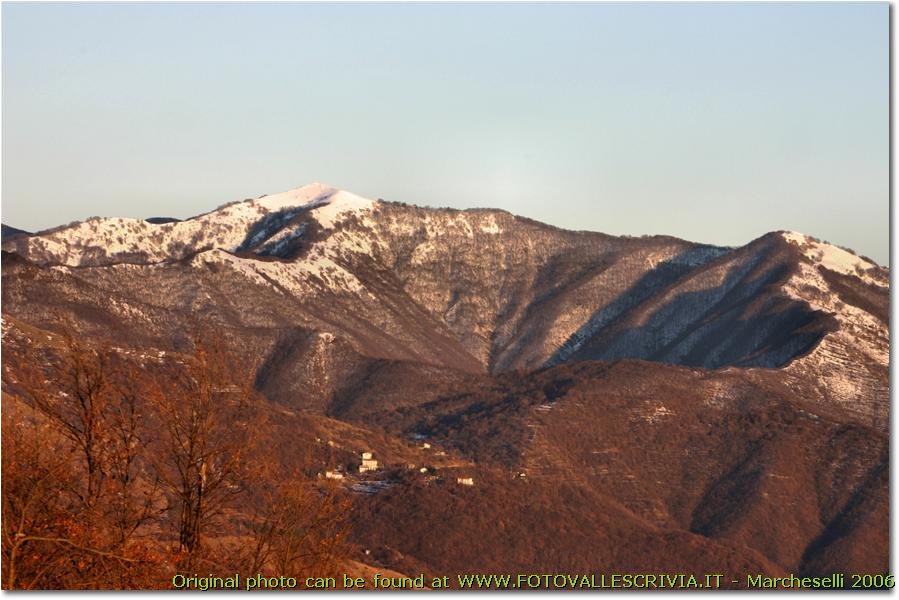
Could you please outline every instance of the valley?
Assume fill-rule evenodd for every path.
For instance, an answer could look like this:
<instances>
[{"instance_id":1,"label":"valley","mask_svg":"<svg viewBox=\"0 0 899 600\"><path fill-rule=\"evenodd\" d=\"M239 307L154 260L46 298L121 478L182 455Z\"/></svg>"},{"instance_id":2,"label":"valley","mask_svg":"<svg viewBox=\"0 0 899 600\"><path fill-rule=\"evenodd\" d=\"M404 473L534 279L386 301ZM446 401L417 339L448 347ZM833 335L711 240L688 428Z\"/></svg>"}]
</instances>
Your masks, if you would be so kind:
<instances>
[{"instance_id":1,"label":"valley","mask_svg":"<svg viewBox=\"0 0 899 600\"><path fill-rule=\"evenodd\" d=\"M219 340L256 394L257 434L281 470L328 483L348 504L348 560L413 576L518 572L728 573L745 582L745 574L822 576L835 572L887 573L889 563L889 270L851 252L796 232L770 232L737 248L720 247L663 236L627 237L564 230L496 210L435 209L366 199L319 183L286 192L232 203L190 219L93 219L34 234L3 227L3 353L55 352L63 325L92 347L106 348L122 363L159 380L175 379L195 348L196 334ZM12 364L4 359L3 402L30 411ZM363 451L379 461L375 471L358 473Z\"/></svg>"}]
</instances>

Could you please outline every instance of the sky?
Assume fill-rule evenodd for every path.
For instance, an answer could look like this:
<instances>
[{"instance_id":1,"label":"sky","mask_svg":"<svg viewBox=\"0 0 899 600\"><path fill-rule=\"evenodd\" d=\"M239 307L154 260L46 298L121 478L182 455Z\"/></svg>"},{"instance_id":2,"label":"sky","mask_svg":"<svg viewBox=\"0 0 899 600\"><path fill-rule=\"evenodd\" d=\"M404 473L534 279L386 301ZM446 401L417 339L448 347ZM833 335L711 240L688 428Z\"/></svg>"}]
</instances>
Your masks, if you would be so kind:
<instances>
[{"instance_id":1,"label":"sky","mask_svg":"<svg viewBox=\"0 0 899 600\"><path fill-rule=\"evenodd\" d=\"M631 235L664 234L721 245L741 245L771 230L797 230L855 250L885 265L889 259L889 4L875 3L269 3L2 3L2 221L32 231L92 216L192 216L229 201L283 191L317 180L365 196L429 206L495 207L562 227Z\"/></svg>"}]
</instances>

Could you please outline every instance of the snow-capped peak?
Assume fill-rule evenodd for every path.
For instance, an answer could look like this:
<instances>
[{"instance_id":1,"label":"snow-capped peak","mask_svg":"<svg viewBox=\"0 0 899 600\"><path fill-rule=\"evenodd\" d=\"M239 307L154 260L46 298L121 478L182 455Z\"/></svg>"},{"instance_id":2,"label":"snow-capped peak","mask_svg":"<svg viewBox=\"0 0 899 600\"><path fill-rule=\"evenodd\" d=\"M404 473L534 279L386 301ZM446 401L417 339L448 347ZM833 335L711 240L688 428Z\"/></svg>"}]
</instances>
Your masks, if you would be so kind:
<instances>
[{"instance_id":1,"label":"snow-capped peak","mask_svg":"<svg viewBox=\"0 0 899 600\"><path fill-rule=\"evenodd\" d=\"M376 202L325 184L316 182L305 186L277 194L265 196L252 202L256 205L273 212L295 208L304 208L311 209L311 213L321 226L327 229L333 228L336 223L349 213L360 213L370 210Z\"/></svg>"},{"instance_id":2,"label":"snow-capped peak","mask_svg":"<svg viewBox=\"0 0 899 600\"><path fill-rule=\"evenodd\" d=\"M336 224L352 215L364 217L376 205L373 201L322 183L313 183L295 189L254 199L226 204L211 212L181 221L161 224L152 223L139 219L107 218L90 220L48 232L37 234L15 243L15 250L41 263L73 266L125 262L148 263L179 259L200 250L219 249L232 252L279 241L287 241L303 234L305 225L293 221L303 213L326 229L333 229Z\"/></svg>"},{"instance_id":3,"label":"snow-capped peak","mask_svg":"<svg viewBox=\"0 0 899 600\"><path fill-rule=\"evenodd\" d=\"M283 192L264 196L251 202L270 211L277 211L289 208L307 206L327 202L330 197L338 192L337 188L318 182L315 182L304 186Z\"/></svg>"}]
</instances>

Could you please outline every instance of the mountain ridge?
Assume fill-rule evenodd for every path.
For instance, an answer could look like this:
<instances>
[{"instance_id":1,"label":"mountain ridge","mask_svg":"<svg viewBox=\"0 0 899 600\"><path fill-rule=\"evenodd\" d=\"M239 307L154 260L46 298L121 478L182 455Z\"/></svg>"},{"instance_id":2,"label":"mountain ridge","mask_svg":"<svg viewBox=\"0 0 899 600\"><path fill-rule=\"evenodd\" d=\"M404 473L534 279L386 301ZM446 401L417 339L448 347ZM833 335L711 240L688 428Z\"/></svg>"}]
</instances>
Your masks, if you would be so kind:
<instances>
[{"instance_id":1,"label":"mountain ridge","mask_svg":"<svg viewBox=\"0 0 899 600\"><path fill-rule=\"evenodd\" d=\"M287 311L303 313L287 320L342 337L364 356L415 361L476 372L530 369L572 361L634 358L715 369L729 365L815 371L806 359L822 341L841 362L860 342L867 366L864 395L882 393L877 382L889 361L882 344L888 339L884 298L888 291L888 270L849 252L794 232L770 232L740 247L718 247L661 235L638 238L565 230L493 209L433 209L366 199L319 182L284 192L232 203L183 221L154 224L135 219L94 219L5 241L2 248L41 268L81 274L90 281L108 280L107 288L120 293L129 286L116 284L129 269L137 269L143 279L175 280L191 273L190 289L203 280L203 295L217 298L222 284L193 276L210 271L239 289L247 285L268 298L258 305L274 305L272 295L296 305ZM851 373L829 374L836 402L852 403ZM127 306L146 294L136 291L120 301ZM241 322L259 319L237 307ZM232 301L219 297L209 306L223 307ZM855 340L843 339L850 330Z\"/></svg>"},{"instance_id":2,"label":"mountain ridge","mask_svg":"<svg viewBox=\"0 0 899 600\"><path fill-rule=\"evenodd\" d=\"M889 402L889 269L795 231L770 232L740 247L719 247L666 236L630 237L571 231L491 209L433 209L364 198L321 184L234 203L177 223L104 218L4 240L2 248L4 348L50 347L63 319L87 342L108 347L140 368L164 376L192 346L191 332L209 331L239 359L278 422L265 439L289 452L307 446L330 458L315 469L345 468L355 512L352 539L369 553L354 558L406 573L533 570L651 572L681 571L790 573L883 572L888 568L888 536L879 524L888 518ZM386 468L373 488L350 472L357 452L373 450ZM455 483L471 476L472 487Z\"/></svg>"}]
</instances>

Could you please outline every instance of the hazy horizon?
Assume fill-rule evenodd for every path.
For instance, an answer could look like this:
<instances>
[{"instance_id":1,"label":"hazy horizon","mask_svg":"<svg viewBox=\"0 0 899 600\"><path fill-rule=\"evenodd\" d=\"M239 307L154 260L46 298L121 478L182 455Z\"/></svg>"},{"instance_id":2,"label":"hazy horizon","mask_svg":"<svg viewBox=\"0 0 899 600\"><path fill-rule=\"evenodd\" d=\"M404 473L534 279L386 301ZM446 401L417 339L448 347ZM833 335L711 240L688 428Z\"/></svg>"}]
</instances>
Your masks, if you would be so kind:
<instances>
[{"instance_id":1,"label":"hazy horizon","mask_svg":"<svg viewBox=\"0 0 899 600\"><path fill-rule=\"evenodd\" d=\"M33 231L92 216L192 216L228 201L274 193L319 180L364 196L431 206L499 208L561 227L630 235L663 234L720 245L741 245L771 230L799 230L889 264L889 7L888 3L709 4L3 4L3 223Z\"/></svg>"}]
</instances>

